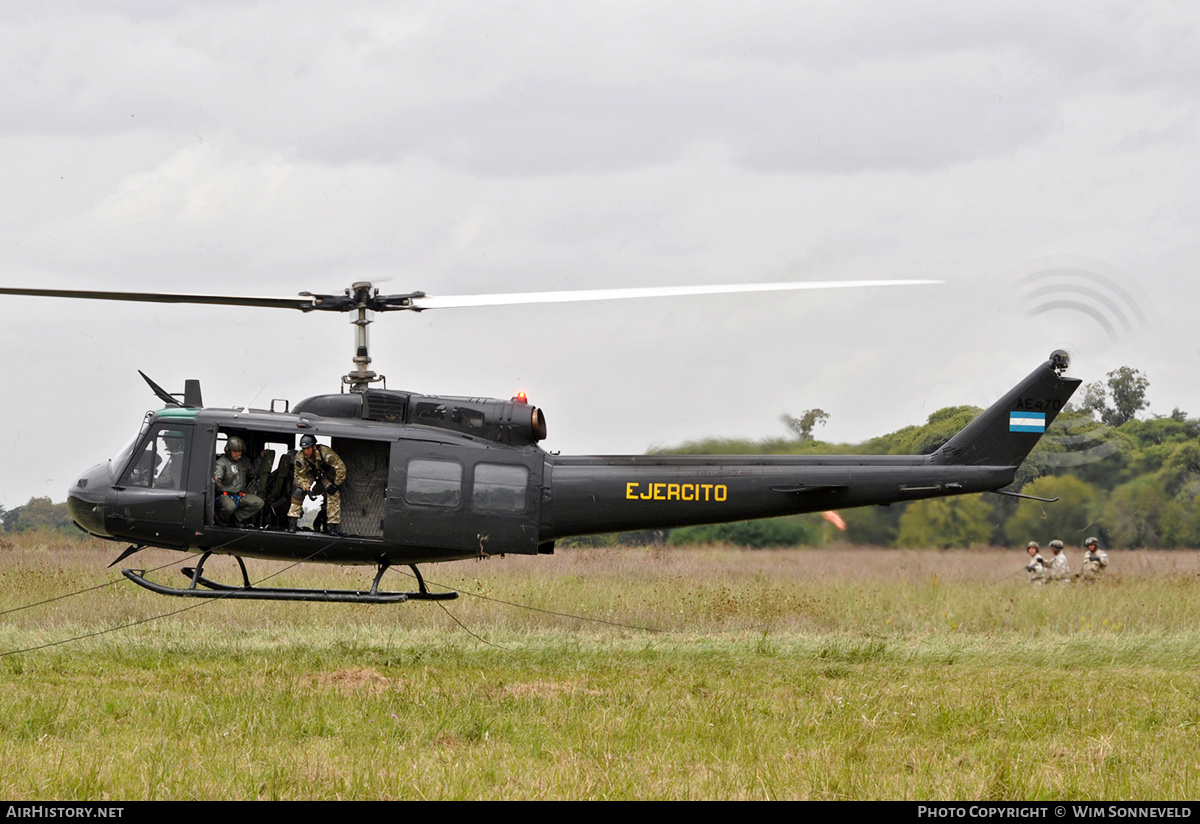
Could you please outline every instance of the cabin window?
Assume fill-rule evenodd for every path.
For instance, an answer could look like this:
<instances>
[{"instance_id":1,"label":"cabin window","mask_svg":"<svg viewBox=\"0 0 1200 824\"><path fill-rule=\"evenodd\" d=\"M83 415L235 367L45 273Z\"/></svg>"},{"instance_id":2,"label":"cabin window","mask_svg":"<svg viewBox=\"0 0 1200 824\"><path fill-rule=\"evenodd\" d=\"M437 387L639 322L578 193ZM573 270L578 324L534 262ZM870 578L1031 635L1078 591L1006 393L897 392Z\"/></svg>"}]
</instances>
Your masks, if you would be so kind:
<instances>
[{"instance_id":1,"label":"cabin window","mask_svg":"<svg viewBox=\"0 0 1200 824\"><path fill-rule=\"evenodd\" d=\"M525 509L529 472L525 466L503 465L480 463L475 468L472 502L476 509L487 511L506 511L519 512Z\"/></svg>"},{"instance_id":2,"label":"cabin window","mask_svg":"<svg viewBox=\"0 0 1200 824\"><path fill-rule=\"evenodd\" d=\"M451 507L458 505L461 499L462 475L462 467L458 462L437 460L413 459L408 464L405 498L408 503Z\"/></svg>"}]
</instances>

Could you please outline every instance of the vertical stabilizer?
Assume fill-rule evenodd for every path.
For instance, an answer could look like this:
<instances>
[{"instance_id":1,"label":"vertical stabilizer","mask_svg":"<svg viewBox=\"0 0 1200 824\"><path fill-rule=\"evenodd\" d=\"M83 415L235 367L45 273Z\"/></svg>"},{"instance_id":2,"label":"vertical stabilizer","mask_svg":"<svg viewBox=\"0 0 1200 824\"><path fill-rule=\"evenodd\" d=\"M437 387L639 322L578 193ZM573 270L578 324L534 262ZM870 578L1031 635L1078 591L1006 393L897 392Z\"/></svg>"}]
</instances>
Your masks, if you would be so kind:
<instances>
[{"instance_id":1,"label":"vertical stabilizer","mask_svg":"<svg viewBox=\"0 0 1200 824\"><path fill-rule=\"evenodd\" d=\"M1069 356L1061 350L1055 350L1047 361L953 437L930 457L933 464L946 464L986 466L1017 466L1026 458L1080 384L1081 380L1062 376L1069 366Z\"/></svg>"}]
</instances>

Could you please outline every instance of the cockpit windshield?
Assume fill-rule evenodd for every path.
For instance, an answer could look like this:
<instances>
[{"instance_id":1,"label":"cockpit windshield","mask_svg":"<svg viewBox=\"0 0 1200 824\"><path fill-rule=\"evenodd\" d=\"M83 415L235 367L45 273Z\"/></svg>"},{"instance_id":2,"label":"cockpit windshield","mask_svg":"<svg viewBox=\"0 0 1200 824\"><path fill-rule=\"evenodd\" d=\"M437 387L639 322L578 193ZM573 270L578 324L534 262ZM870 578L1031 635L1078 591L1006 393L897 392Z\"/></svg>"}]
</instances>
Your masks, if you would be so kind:
<instances>
[{"instance_id":1,"label":"cockpit windshield","mask_svg":"<svg viewBox=\"0 0 1200 824\"><path fill-rule=\"evenodd\" d=\"M108 467L111 481L115 481L124 469L138 443L146 433L154 412L147 412L139 429L109 462Z\"/></svg>"}]
</instances>

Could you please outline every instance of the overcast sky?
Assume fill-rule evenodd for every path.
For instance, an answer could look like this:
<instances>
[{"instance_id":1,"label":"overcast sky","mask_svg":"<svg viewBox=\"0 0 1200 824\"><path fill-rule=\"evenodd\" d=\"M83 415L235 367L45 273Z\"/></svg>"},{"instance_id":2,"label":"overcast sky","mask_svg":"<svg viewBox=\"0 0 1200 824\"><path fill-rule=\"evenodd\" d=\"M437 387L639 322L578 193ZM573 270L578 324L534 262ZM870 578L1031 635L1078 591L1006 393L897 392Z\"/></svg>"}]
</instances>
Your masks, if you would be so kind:
<instances>
[{"instance_id":1,"label":"overcast sky","mask_svg":"<svg viewBox=\"0 0 1200 824\"><path fill-rule=\"evenodd\" d=\"M381 315L371 329L374 366L394 389L503 398L523 389L548 417L547 448L568 453L629 453L710 435L780 437L779 415L821 406L831 417L820 438L855 442L918 422L943 405L989 403L1061 346L1074 354L1073 374L1089 382L1124 364L1149 376L1151 413L1200 412L1198 299L1200 7L1177 3L883 2L494 3L106 2L0 4L0 285L274 295L338 291L361 279L388 291L440 294L793 280L938 278L943 286L481 309ZM12 508L39 494L62 500L77 473L115 453L156 403L136 369L174 391L197 376L209 405L229 406L336 391L353 355L349 317L275 310L142 305L0 297L0 505Z\"/></svg>"}]
</instances>

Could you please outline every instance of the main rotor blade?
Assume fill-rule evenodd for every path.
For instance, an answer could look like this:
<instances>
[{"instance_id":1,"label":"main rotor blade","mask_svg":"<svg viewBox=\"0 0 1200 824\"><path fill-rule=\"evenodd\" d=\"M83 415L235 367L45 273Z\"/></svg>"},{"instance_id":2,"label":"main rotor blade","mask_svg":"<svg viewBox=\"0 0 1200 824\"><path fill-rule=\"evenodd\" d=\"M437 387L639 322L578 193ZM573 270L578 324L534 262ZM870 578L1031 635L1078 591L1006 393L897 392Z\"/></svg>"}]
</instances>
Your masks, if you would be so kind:
<instances>
[{"instance_id":1,"label":"main rotor blade","mask_svg":"<svg viewBox=\"0 0 1200 824\"><path fill-rule=\"evenodd\" d=\"M486 306L577 302L645 298L828 289L941 284L940 280L860 280L856 281L829 281L702 285L663 287L639 287L612 289L489 294L454 296L439 296L418 295L411 297L411 308L416 310Z\"/></svg>"},{"instance_id":2,"label":"main rotor blade","mask_svg":"<svg viewBox=\"0 0 1200 824\"><path fill-rule=\"evenodd\" d=\"M673 286L448 296L429 296L420 292L398 295L372 295L369 283L359 283L342 295L325 295L305 293L292 297L278 297L84 290L14 288L0 287L0 295L34 296L177 304L198 304L297 309L305 312L319 310L345 312L363 308L377 311L414 310L511 305L580 302L645 298L832 289L925 285L942 283L938 280L858 280Z\"/></svg>"},{"instance_id":3,"label":"main rotor blade","mask_svg":"<svg viewBox=\"0 0 1200 824\"><path fill-rule=\"evenodd\" d=\"M306 310L316 308L316 296L300 296L284 298L144 292L128 292L93 290L71 290L15 288L0 288L0 294L30 296L163 303L176 303L287 308Z\"/></svg>"}]
</instances>

